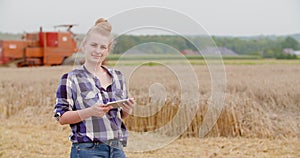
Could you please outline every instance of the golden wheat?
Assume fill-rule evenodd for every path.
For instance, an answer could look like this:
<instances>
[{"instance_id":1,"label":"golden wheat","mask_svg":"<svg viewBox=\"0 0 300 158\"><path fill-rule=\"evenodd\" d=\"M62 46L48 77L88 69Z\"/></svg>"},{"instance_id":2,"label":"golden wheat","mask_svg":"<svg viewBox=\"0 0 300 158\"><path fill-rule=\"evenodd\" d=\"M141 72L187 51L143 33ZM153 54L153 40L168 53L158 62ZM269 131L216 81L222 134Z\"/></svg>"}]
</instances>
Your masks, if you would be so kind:
<instances>
[{"instance_id":1,"label":"golden wheat","mask_svg":"<svg viewBox=\"0 0 300 158\"><path fill-rule=\"evenodd\" d=\"M289 146L290 153L295 156L299 154L296 141L300 136L300 67L297 65L256 65L252 66L244 65L228 65L226 68L227 77L226 92L226 96L223 109L217 122L213 128L208 134L208 137L222 136L229 137L241 136L250 140L259 138L267 141L270 139L278 138L281 144ZM0 157L9 157L10 153L14 153L14 157L40 157L43 155L50 157L66 157L66 154L61 154L69 150L70 144L67 138L69 131L69 126L60 126L54 121L52 112L55 101L55 93L60 78L63 73L70 71L72 67L62 67L16 68L1 68L0 87L0 116L2 120L0 128ZM162 66L146 66L141 68L130 77L129 88L130 95L135 97L138 105L143 106L149 105L153 100L152 94L149 94L149 89L153 83L159 83L165 88L166 94L166 100L163 104L162 108L154 115L147 117L143 117L131 116L125 120L127 125L130 130L139 132L152 131L165 125L172 120L177 113L182 102L180 98L181 94L181 88L175 74ZM181 136L181 138L192 137L198 137L199 130L206 115L212 92L210 88L211 84L209 70L204 66L193 66L199 79L201 99L195 116L192 120L187 129ZM189 119L189 112L182 114L182 119L179 125L186 124ZM157 151L144 154L153 157L167 154ZM238 149L226 149L226 151L238 151L243 149L236 147ZM211 150L207 156L216 156ZM132 157L138 156L133 153L128 154ZM48 150L49 146L54 147L53 150ZM222 142L218 137L215 142ZM289 141L294 142L295 146L287 142ZM173 132L164 134L172 136ZM251 146L245 150L251 150Z\"/></svg>"}]
</instances>

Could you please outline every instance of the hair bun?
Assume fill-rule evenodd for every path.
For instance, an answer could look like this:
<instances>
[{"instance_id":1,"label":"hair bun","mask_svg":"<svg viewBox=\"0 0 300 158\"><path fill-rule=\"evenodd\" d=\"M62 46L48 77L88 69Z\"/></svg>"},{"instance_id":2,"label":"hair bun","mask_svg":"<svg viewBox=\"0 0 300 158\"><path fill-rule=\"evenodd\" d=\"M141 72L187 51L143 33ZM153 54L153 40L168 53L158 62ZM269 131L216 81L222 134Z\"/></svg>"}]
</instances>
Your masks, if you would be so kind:
<instances>
[{"instance_id":1,"label":"hair bun","mask_svg":"<svg viewBox=\"0 0 300 158\"><path fill-rule=\"evenodd\" d=\"M97 26L98 28L98 26L109 32L110 32L112 31L112 27L110 23L105 19L104 18L100 18L95 22L95 26Z\"/></svg>"},{"instance_id":2,"label":"hair bun","mask_svg":"<svg viewBox=\"0 0 300 158\"><path fill-rule=\"evenodd\" d=\"M95 27L98 23L99 24L103 22L107 22L107 20L103 18L99 18L95 23Z\"/></svg>"}]
</instances>

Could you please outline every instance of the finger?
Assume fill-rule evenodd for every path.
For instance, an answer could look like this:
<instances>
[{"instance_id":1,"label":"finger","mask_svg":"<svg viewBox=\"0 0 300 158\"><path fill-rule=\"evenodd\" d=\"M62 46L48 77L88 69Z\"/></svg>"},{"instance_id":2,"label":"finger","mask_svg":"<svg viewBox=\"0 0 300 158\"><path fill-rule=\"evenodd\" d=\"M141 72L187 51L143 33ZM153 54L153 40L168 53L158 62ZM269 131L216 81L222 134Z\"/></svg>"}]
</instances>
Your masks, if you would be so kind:
<instances>
[{"instance_id":1,"label":"finger","mask_svg":"<svg viewBox=\"0 0 300 158\"><path fill-rule=\"evenodd\" d=\"M122 108L125 112L129 113L132 108L130 105L124 103L122 107Z\"/></svg>"},{"instance_id":2,"label":"finger","mask_svg":"<svg viewBox=\"0 0 300 158\"><path fill-rule=\"evenodd\" d=\"M122 104L129 106L127 105L130 105L131 104L129 100L127 101L125 101L127 102Z\"/></svg>"},{"instance_id":3,"label":"finger","mask_svg":"<svg viewBox=\"0 0 300 158\"><path fill-rule=\"evenodd\" d=\"M128 113L130 113L130 110L131 112L133 108L133 104L125 104L123 109Z\"/></svg>"},{"instance_id":4,"label":"finger","mask_svg":"<svg viewBox=\"0 0 300 158\"><path fill-rule=\"evenodd\" d=\"M135 102L133 100L129 100L128 102L129 104L133 104Z\"/></svg>"},{"instance_id":5,"label":"finger","mask_svg":"<svg viewBox=\"0 0 300 158\"><path fill-rule=\"evenodd\" d=\"M125 103L123 103L122 107L122 111L123 110L128 113L130 112L131 107Z\"/></svg>"},{"instance_id":6,"label":"finger","mask_svg":"<svg viewBox=\"0 0 300 158\"><path fill-rule=\"evenodd\" d=\"M136 101L135 100L134 98L129 98L130 103L132 104Z\"/></svg>"},{"instance_id":7,"label":"finger","mask_svg":"<svg viewBox=\"0 0 300 158\"><path fill-rule=\"evenodd\" d=\"M99 104L96 106L104 107L108 107L107 104Z\"/></svg>"},{"instance_id":8,"label":"finger","mask_svg":"<svg viewBox=\"0 0 300 158\"><path fill-rule=\"evenodd\" d=\"M122 106L124 108L128 108L128 103L123 103Z\"/></svg>"},{"instance_id":9,"label":"finger","mask_svg":"<svg viewBox=\"0 0 300 158\"><path fill-rule=\"evenodd\" d=\"M107 112L113 108L112 106L102 106L101 109L102 111Z\"/></svg>"},{"instance_id":10,"label":"finger","mask_svg":"<svg viewBox=\"0 0 300 158\"><path fill-rule=\"evenodd\" d=\"M112 106L108 106L107 104L98 104L99 107L104 108L108 108L108 107L112 108Z\"/></svg>"},{"instance_id":11,"label":"finger","mask_svg":"<svg viewBox=\"0 0 300 158\"><path fill-rule=\"evenodd\" d=\"M134 101L129 99L127 102L127 106L128 104L131 108L133 106L134 102Z\"/></svg>"}]
</instances>

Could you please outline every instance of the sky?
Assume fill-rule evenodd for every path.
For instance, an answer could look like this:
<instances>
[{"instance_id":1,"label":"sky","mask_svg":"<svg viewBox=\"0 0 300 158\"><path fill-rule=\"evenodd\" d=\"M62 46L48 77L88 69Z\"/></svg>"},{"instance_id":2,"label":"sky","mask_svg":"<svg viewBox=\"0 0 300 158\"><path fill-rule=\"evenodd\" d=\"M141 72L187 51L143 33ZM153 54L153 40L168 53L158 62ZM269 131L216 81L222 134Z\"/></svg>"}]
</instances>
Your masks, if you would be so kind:
<instances>
[{"instance_id":1,"label":"sky","mask_svg":"<svg viewBox=\"0 0 300 158\"><path fill-rule=\"evenodd\" d=\"M300 0L209 0L205 1L201 0L112 0L43 0L0 0L0 32L15 33L29 32L38 31L41 25L45 30L50 31L54 30L53 26L63 24L78 24L73 30L76 33L86 33L90 26L92 26L97 18L102 17L109 19L116 17L120 18L119 14L124 14L124 12L144 7L157 7L162 10L166 9L174 13L167 19L155 14L155 18L163 22L175 23L174 27L185 27L182 25L175 25L185 21L177 15L184 15L186 18L191 19L197 23L210 35L250 36L257 35L285 35L289 34L300 33ZM151 14L143 14L143 12L137 12L137 14L132 14L125 19L121 19L123 24L128 23L138 23L142 20L138 20L135 16L143 17L145 19L150 18ZM139 32L137 31L134 33L148 34L155 34L156 30L145 29ZM191 28L186 28L190 34L194 34Z\"/></svg>"}]
</instances>

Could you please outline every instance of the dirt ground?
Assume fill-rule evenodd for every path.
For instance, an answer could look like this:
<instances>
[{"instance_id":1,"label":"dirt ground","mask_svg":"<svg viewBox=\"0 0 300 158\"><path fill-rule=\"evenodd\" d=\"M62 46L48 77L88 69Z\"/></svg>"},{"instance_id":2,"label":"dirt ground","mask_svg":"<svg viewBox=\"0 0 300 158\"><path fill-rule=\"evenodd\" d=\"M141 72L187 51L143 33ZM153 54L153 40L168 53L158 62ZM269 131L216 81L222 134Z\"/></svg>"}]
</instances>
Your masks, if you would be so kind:
<instances>
[{"instance_id":1,"label":"dirt ground","mask_svg":"<svg viewBox=\"0 0 300 158\"><path fill-rule=\"evenodd\" d=\"M69 157L70 147L71 144L68 139L69 132L69 127L59 125L52 117L51 113L46 113L53 108L51 107L46 107L37 114L32 113L34 107L28 107L9 118L2 120L0 128L0 157L6 158L15 157L53 157L57 158L62 157ZM171 143L154 151L142 152L131 152L125 149L127 157L132 158L146 157L153 158L162 157L166 158L181 157L296 157L300 157L300 143L299 139L295 138L270 139L266 138L239 138L210 137L208 138L184 138L178 139Z\"/></svg>"}]
</instances>

